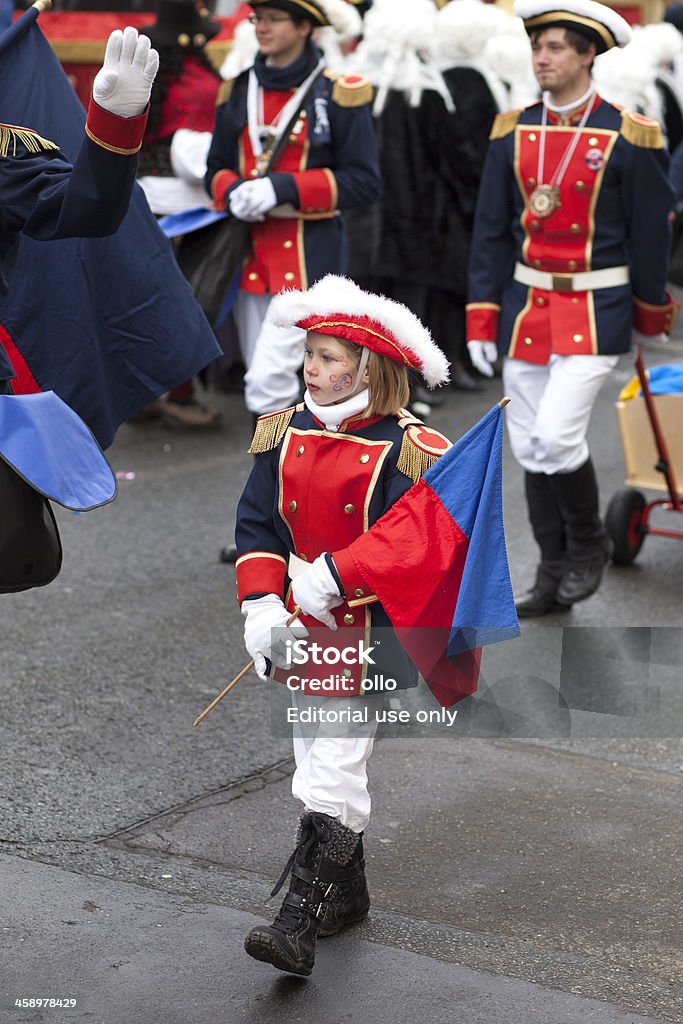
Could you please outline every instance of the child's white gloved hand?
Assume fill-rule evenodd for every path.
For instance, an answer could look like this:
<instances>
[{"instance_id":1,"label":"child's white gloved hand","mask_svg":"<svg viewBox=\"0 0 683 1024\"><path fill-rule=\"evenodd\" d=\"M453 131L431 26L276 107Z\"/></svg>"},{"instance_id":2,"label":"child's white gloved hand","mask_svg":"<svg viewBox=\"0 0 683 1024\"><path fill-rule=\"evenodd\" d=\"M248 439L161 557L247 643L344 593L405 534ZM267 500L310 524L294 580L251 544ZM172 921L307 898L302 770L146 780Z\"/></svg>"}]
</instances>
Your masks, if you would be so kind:
<instances>
[{"instance_id":1,"label":"child's white gloved hand","mask_svg":"<svg viewBox=\"0 0 683 1024\"><path fill-rule=\"evenodd\" d=\"M344 602L336 581L328 565L324 553L312 562L309 568L294 579L292 583L292 595L295 602L301 608L304 613L317 619L333 631L338 628L330 610Z\"/></svg>"},{"instance_id":2,"label":"child's white gloved hand","mask_svg":"<svg viewBox=\"0 0 683 1024\"><path fill-rule=\"evenodd\" d=\"M144 112L149 101L152 87L159 64L158 52L151 48L150 38L139 34L135 28L128 26L123 31L117 30L112 32L107 42L103 66L95 77L93 85L93 98L98 105L113 114L127 118L138 116Z\"/></svg>"},{"instance_id":3,"label":"child's white gloved hand","mask_svg":"<svg viewBox=\"0 0 683 1024\"><path fill-rule=\"evenodd\" d=\"M240 609L245 619L244 640L246 649L254 661L254 668L260 679L267 679L266 658L278 667L287 668L289 664L286 642L306 637L309 633L303 624L296 622L287 627L287 622L291 615L287 610L279 596L271 593L259 598L244 600Z\"/></svg>"}]
</instances>

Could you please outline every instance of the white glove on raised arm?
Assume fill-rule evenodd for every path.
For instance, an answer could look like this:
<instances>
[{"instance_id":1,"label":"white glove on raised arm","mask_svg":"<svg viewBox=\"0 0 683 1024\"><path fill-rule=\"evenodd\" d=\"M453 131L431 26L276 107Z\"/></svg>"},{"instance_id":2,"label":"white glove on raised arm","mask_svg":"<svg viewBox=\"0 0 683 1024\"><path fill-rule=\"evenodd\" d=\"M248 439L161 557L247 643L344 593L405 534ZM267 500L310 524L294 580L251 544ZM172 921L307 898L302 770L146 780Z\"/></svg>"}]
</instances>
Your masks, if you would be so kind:
<instances>
[{"instance_id":1,"label":"white glove on raised arm","mask_svg":"<svg viewBox=\"0 0 683 1024\"><path fill-rule=\"evenodd\" d=\"M472 340L467 343L468 351L473 366L486 377L493 377L494 373L492 365L496 360L498 355L496 343L490 341Z\"/></svg>"},{"instance_id":2,"label":"white glove on raised arm","mask_svg":"<svg viewBox=\"0 0 683 1024\"><path fill-rule=\"evenodd\" d=\"M111 33L107 43L103 67L98 71L93 84L93 98L99 106L116 115L127 118L138 116L146 110L159 62L158 52L151 48L150 38L140 35L135 28L128 26L122 31L117 29Z\"/></svg>"},{"instance_id":3,"label":"white glove on raised arm","mask_svg":"<svg viewBox=\"0 0 683 1024\"><path fill-rule=\"evenodd\" d=\"M295 602L301 608L304 613L317 619L333 631L338 628L330 610L343 603L343 598L339 591L337 583L329 568L324 553L312 562L309 568L295 578L292 582L292 595Z\"/></svg>"},{"instance_id":4,"label":"white glove on raised arm","mask_svg":"<svg viewBox=\"0 0 683 1024\"><path fill-rule=\"evenodd\" d=\"M242 183L232 191L229 198L229 208L231 213L239 219L251 222L264 220L266 213L277 205L277 199L273 185L269 178L265 177Z\"/></svg>"},{"instance_id":5,"label":"white glove on raised arm","mask_svg":"<svg viewBox=\"0 0 683 1024\"><path fill-rule=\"evenodd\" d=\"M244 639L246 649L254 661L255 670L261 679L266 679L266 659L270 660L276 665L284 668L288 667L286 642L306 637L309 633L303 624L295 622L287 627L287 622L291 615L287 610L279 596L271 593L259 598L244 600L241 606L242 613L245 618Z\"/></svg>"}]
</instances>

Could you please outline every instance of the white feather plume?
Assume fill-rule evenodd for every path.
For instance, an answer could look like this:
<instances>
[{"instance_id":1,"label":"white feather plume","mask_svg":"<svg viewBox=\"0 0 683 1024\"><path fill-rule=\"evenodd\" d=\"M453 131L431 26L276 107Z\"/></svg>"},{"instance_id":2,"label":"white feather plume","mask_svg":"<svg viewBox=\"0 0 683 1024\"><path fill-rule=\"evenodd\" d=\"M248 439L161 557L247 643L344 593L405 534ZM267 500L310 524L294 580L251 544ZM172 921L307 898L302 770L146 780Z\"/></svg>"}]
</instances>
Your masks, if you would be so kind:
<instances>
[{"instance_id":1,"label":"white feather plume","mask_svg":"<svg viewBox=\"0 0 683 1024\"><path fill-rule=\"evenodd\" d=\"M432 339L430 332L406 306L380 295L364 291L348 278L336 275L327 275L306 291L291 290L282 292L273 299L269 307L268 318L275 326L289 327L312 316L326 317L332 314L347 314L353 317L368 317L380 324L405 348L412 352L421 365L422 376L430 389L449 380L449 367L448 360Z\"/></svg>"}]
</instances>

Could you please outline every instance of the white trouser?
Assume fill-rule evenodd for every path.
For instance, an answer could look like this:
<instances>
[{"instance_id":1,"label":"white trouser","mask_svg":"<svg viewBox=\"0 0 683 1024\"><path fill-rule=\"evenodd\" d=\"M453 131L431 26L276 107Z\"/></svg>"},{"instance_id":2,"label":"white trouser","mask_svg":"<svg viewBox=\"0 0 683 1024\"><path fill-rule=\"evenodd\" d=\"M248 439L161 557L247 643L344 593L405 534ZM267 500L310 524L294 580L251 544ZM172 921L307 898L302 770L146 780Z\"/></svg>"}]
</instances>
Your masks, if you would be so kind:
<instances>
[{"instance_id":1,"label":"white trouser","mask_svg":"<svg viewBox=\"0 0 683 1024\"><path fill-rule=\"evenodd\" d=\"M366 766L372 751L377 728L376 711L383 707L383 694L373 694L363 697L344 699L332 697L310 697L293 691L292 704L296 709L316 708L334 712L343 708L360 709L367 708L368 723L350 723L341 728L339 724L320 723L312 725L293 724L293 743L296 767L292 782L292 795L303 802L306 810L324 813L340 820L342 824L356 832L363 832L369 821L371 807Z\"/></svg>"},{"instance_id":2,"label":"white trouser","mask_svg":"<svg viewBox=\"0 0 683 1024\"><path fill-rule=\"evenodd\" d=\"M261 415L286 408L297 401L300 387L298 373L303 364L305 332L297 328L279 328L267 322L267 310L273 295L256 295L240 290L233 309L242 355L247 371L245 377L245 403L250 412Z\"/></svg>"},{"instance_id":3,"label":"white trouser","mask_svg":"<svg viewBox=\"0 0 683 1024\"><path fill-rule=\"evenodd\" d=\"M593 406L604 380L617 363L619 356L571 356L551 355L547 365L538 365L516 359L505 358L503 370L504 393L512 399L505 416L513 454L525 470L534 473L556 474L573 472L587 461L589 452L586 436Z\"/></svg>"}]
</instances>

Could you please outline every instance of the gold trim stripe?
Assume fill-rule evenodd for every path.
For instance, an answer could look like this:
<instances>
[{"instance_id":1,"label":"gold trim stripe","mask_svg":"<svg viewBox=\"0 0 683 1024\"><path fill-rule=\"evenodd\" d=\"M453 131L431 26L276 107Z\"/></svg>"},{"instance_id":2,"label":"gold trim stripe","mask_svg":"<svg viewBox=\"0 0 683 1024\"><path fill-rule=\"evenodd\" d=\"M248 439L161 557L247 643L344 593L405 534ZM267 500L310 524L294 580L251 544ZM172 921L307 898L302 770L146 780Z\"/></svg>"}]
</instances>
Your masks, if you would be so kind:
<instances>
[{"instance_id":1,"label":"gold trim stripe","mask_svg":"<svg viewBox=\"0 0 683 1024\"><path fill-rule=\"evenodd\" d=\"M269 558L281 562L286 566L287 564L286 560L281 556L274 553L266 552L255 552L251 553L248 553L240 557L235 564L236 568L238 567L247 561L259 558Z\"/></svg>"},{"instance_id":2,"label":"gold trim stripe","mask_svg":"<svg viewBox=\"0 0 683 1024\"><path fill-rule=\"evenodd\" d=\"M125 149L111 145L98 137L92 132L86 123L85 130L87 135L95 144L108 151L120 155L129 156L138 153L141 147L142 142L134 148Z\"/></svg>"},{"instance_id":3,"label":"gold trim stripe","mask_svg":"<svg viewBox=\"0 0 683 1024\"><path fill-rule=\"evenodd\" d=\"M611 48L617 45L614 35L602 24L594 19L586 18L565 10L546 13L525 19L524 24L527 32L531 29L544 25L570 22L591 29L602 39L607 49Z\"/></svg>"},{"instance_id":4,"label":"gold trim stripe","mask_svg":"<svg viewBox=\"0 0 683 1024\"><path fill-rule=\"evenodd\" d=\"M313 4L305 2L305 0L289 0L306 11L316 18L318 24L322 26L327 26L331 24L321 9ZM271 0L249 0L251 6L257 6L267 4Z\"/></svg>"}]
</instances>

